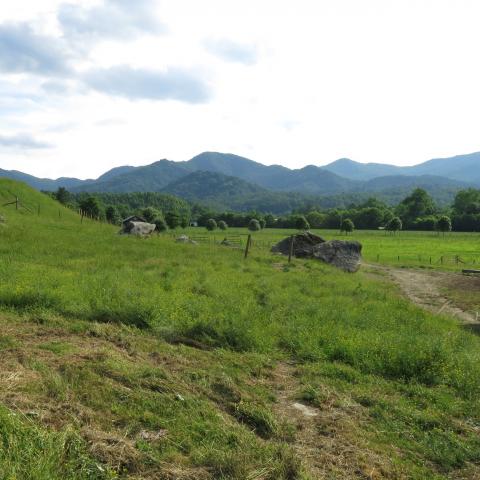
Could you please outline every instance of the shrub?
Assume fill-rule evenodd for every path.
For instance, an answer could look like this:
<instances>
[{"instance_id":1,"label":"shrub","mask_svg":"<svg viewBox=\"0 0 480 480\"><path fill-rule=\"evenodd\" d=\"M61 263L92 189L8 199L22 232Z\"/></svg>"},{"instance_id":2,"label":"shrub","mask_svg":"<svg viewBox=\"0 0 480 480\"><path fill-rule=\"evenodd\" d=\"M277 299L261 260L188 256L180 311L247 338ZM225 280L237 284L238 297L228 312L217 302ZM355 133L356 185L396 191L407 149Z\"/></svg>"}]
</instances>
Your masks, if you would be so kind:
<instances>
[{"instance_id":1,"label":"shrub","mask_svg":"<svg viewBox=\"0 0 480 480\"><path fill-rule=\"evenodd\" d=\"M354 231L354 224L352 220L347 218L342 221L340 230L341 232L345 232L346 234L350 233Z\"/></svg>"},{"instance_id":2,"label":"shrub","mask_svg":"<svg viewBox=\"0 0 480 480\"><path fill-rule=\"evenodd\" d=\"M306 218L302 215L297 218L295 222L295 225L298 230L307 230L311 227L310 226Z\"/></svg>"},{"instance_id":3,"label":"shrub","mask_svg":"<svg viewBox=\"0 0 480 480\"><path fill-rule=\"evenodd\" d=\"M257 231L261 230L261 226L259 221L256 219L251 219L248 225L248 229L251 231Z\"/></svg>"},{"instance_id":4,"label":"shrub","mask_svg":"<svg viewBox=\"0 0 480 480\"><path fill-rule=\"evenodd\" d=\"M436 227L439 232L443 232L444 235L445 233L446 232L450 232L452 229L452 224L451 220L448 216L444 215L445 216L442 216L438 219Z\"/></svg>"},{"instance_id":5,"label":"shrub","mask_svg":"<svg viewBox=\"0 0 480 480\"><path fill-rule=\"evenodd\" d=\"M107 207L105 212L106 216L106 220L110 223L115 225L120 223L120 218L118 213L115 207L114 206L111 206Z\"/></svg>"},{"instance_id":6,"label":"shrub","mask_svg":"<svg viewBox=\"0 0 480 480\"><path fill-rule=\"evenodd\" d=\"M93 218L99 218L102 216L103 212L98 199L92 196L90 196L80 201L79 206L81 211L86 215Z\"/></svg>"},{"instance_id":7,"label":"shrub","mask_svg":"<svg viewBox=\"0 0 480 480\"><path fill-rule=\"evenodd\" d=\"M177 228L180 224L181 222L180 218L178 214L174 212L168 212L165 216L165 221L166 221L169 228L173 229Z\"/></svg>"},{"instance_id":8,"label":"shrub","mask_svg":"<svg viewBox=\"0 0 480 480\"><path fill-rule=\"evenodd\" d=\"M398 231L402 230L402 222L400 218L398 217L394 217L388 222L387 226L387 230L391 232L395 233Z\"/></svg>"},{"instance_id":9,"label":"shrub","mask_svg":"<svg viewBox=\"0 0 480 480\"><path fill-rule=\"evenodd\" d=\"M165 220L161 217L157 217L153 222L156 226L156 231L159 232L164 232L168 230L168 226Z\"/></svg>"},{"instance_id":10,"label":"shrub","mask_svg":"<svg viewBox=\"0 0 480 480\"><path fill-rule=\"evenodd\" d=\"M141 215L147 222L152 223L154 222L154 219L158 217L160 213L159 211L152 207L147 207L141 211Z\"/></svg>"},{"instance_id":11,"label":"shrub","mask_svg":"<svg viewBox=\"0 0 480 480\"><path fill-rule=\"evenodd\" d=\"M206 225L207 230L212 231L216 229L217 227L217 222L212 218L211 218L207 220Z\"/></svg>"},{"instance_id":12,"label":"shrub","mask_svg":"<svg viewBox=\"0 0 480 480\"><path fill-rule=\"evenodd\" d=\"M437 221L436 217L432 216L429 216L425 217L417 218L411 225L411 229L423 231L433 231L436 229Z\"/></svg>"},{"instance_id":13,"label":"shrub","mask_svg":"<svg viewBox=\"0 0 480 480\"><path fill-rule=\"evenodd\" d=\"M220 220L217 225L220 230L226 230L228 227L227 223L225 221L221 220Z\"/></svg>"},{"instance_id":14,"label":"shrub","mask_svg":"<svg viewBox=\"0 0 480 480\"><path fill-rule=\"evenodd\" d=\"M323 226L326 216L325 214L320 213L316 211L311 211L313 212L309 212L306 216L306 219L312 228L320 228Z\"/></svg>"}]
</instances>

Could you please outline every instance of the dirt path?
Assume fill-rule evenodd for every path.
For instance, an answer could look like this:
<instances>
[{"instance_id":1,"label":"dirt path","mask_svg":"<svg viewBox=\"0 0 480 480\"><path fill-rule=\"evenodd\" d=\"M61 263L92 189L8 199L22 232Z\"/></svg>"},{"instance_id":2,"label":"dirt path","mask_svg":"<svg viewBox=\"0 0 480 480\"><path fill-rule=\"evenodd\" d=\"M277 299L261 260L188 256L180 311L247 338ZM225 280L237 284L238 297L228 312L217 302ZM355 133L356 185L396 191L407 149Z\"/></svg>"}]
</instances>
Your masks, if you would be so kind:
<instances>
[{"instance_id":1,"label":"dirt path","mask_svg":"<svg viewBox=\"0 0 480 480\"><path fill-rule=\"evenodd\" d=\"M470 311L457 304L449 297L448 292L449 287L460 288L465 288L466 291L476 290L480 293L478 289L478 278L470 277L455 273L442 272L436 271L424 271L416 269L402 269L381 265L367 264L367 272L376 274L386 275L396 284L399 286L404 295L417 305L439 315L439 313L452 316L460 320L463 324L473 326L480 326L480 320L478 312L474 311Z\"/></svg>"},{"instance_id":2,"label":"dirt path","mask_svg":"<svg viewBox=\"0 0 480 480\"><path fill-rule=\"evenodd\" d=\"M387 472L391 471L390 460L372 451L364 445L357 444L361 435L356 433L362 420L361 406L342 398L335 392L325 387L324 400L321 406L312 406L298 399L298 395L302 388L297 367L293 364L280 362L275 369L269 383L276 396L276 401L274 409L276 416L286 421L295 427L295 437L293 445L311 479L320 480L324 479L351 480L376 480L400 477L390 477Z\"/></svg>"}]
</instances>

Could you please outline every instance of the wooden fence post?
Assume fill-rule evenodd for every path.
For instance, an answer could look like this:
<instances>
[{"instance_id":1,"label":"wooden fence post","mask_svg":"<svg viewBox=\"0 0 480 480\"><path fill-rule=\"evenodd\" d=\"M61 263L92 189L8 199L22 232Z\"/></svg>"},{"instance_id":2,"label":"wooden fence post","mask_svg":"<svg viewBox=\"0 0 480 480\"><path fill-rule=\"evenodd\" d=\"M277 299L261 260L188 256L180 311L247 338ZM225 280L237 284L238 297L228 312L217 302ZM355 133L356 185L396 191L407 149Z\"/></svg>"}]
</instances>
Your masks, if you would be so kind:
<instances>
[{"instance_id":1,"label":"wooden fence post","mask_svg":"<svg viewBox=\"0 0 480 480\"><path fill-rule=\"evenodd\" d=\"M289 252L288 263L292 262L291 261L291 258L293 253L294 241L294 235L292 235L290 239L290 245Z\"/></svg>"},{"instance_id":2,"label":"wooden fence post","mask_svg":"<svg viewBox=\"0 0 480 480\"><path fill-rule=\"evenodd\" d=\"M248 234L244 256L244 259L246 259L248 255L249 251L250 244L251 240L251 234Z\"/></svg>"}]
</instances>

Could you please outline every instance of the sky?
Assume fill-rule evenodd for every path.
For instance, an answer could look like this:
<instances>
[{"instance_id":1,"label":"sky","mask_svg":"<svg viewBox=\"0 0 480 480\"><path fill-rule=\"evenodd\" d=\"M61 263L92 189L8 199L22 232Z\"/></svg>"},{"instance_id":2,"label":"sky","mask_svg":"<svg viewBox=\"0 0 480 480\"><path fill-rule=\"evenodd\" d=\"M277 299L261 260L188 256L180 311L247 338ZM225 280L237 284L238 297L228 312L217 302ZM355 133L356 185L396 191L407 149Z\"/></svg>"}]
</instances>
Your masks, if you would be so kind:
<instances>
[{"instance_id":1,"label":"sky","mask_svg":"<svg viewBox=\"0 0 480 480\"><path fill-rule=\"evenodd\" d=\"M480 64L478 60L480 5L478 0L83 0L3 0L0 4L0 168L20 170L37 176L93 178L118 165L145 165L161 159L186 160L206 150L233 153L267 164L280 164L295 169L309 164L324 165L344 156L358 161L410 165L440 157L480 151Z\"/></svg>"}]
</instances>

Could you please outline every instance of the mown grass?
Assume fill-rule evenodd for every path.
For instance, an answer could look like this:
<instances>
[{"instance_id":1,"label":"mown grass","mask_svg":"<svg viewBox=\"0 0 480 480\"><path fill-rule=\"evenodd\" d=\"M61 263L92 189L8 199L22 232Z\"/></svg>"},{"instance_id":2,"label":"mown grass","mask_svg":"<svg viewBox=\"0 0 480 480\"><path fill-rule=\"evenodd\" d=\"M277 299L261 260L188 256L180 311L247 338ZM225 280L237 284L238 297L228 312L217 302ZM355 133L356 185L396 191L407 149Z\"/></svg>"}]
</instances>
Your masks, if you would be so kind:
<instances>
[{"instance_id":1,"label":"mown grass","mask_svg":"<svg viewBox=\"0 0 480 480\"><path fill-rule=\"evenodd\" d=\"M28 417L0 406L0 479L51 480L67 480L80 479L88 480L108 478L113 478L113 472L109 472L98 464L87 451L85 444L77 432L70 429L58 432L52 432L38 426Z\"/></svg>"},{"instance_id":2,"label":"mown grass","mask_svg":"<svg viewBox=\"0 0 480 480\"><path fill-rule=\"evenodd\" d=\"M114 227L84 220L38 193L13 182L0 180L0 204L9 200L8 188L30 205L41 204L40 214L3 208L0 212L7 219L0 232L0 303L7 327L0 338L0 353L6 366L25 369L33 376L10 389L17 403L45 409L35 428L53 424L55 430L44 430L55 439L68 427L80 438L74 459L88 463L88 458L96 458L98 475L143 478L162 475L166 478L248 478L281 479L310 478L295 444L295 429L275 414L276 392L268 380L277 362L292 361L298 366L298 397L323 409L340 408L355 421L355 436L350 439L358 448L384 457L384 478L444 478L479 474L480 448L478 441L480 377L480 339L462 330L454 320L424 312L401 298L392 286L359 273L351 276L315 261L295 260L289 265L263 248L254 248L246 261L239 250L213 245L179 245L166 235L143 239L118 236ZM368 258L374 241L385 237L361 235ZM151 441L142 437L141 432L168 432L163 440ZM14 450L6 461L0 455L0 467L15 464ZM121 461L112 451L111 442L125 452ZM411 241L429 250L420 234ZM283 233L266 231L255 236L259 239ZM69 478L68 462L60 463L64 477ZM47 455L57 456L54 444L47 447ZM2 395L0 400L11 406L12 396ZM59 478L52 465L50 478ZM331 395L338 404L325 400ZM344 406L355 404L359 411ZM19 445L26 441L18 434Z\"/></svg>"}]
</instances>

